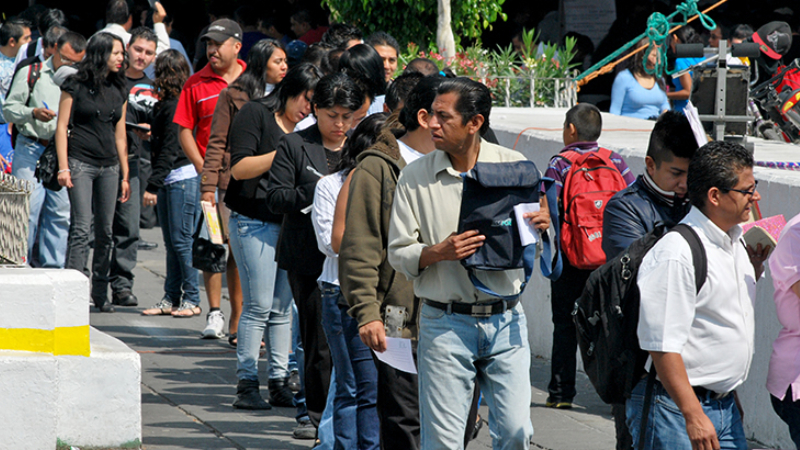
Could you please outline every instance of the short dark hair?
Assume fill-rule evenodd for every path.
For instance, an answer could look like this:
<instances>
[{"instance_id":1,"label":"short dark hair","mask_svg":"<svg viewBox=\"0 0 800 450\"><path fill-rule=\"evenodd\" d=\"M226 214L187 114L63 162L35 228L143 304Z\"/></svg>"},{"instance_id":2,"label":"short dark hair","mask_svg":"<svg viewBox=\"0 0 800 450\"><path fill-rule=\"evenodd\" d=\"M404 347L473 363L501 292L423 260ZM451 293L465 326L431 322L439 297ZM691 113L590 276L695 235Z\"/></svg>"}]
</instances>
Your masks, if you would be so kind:
<instances>
[{"instance_id":1,"label":"short dark hair","mask_svg":"<svg viewBox=\"0 0 800 450\"><path fill-rule=\"evenodd\" d=\"M39 3L37 3L28 7L19 14L18 18L24 19L30 23L32 27L39 29L42 35L45 30L40 29L40 17L47 11L47 7Z\"/></svg>"},{"instance_id":2,"label":"short dark hair","mask_svg":"<svg viewBox=\"0 0 800 450\"><path fill-rule=\"evenodd\" d=\"M349 77L345 74L340 72L327 75L320 79L315 88L312 101L316 114L316 109L321 108L331 108L335 106L340 106L355 112L363 105L366 95L360 87Z\"/></svg>"},{"instance_id":3,"label":"short dark hair","mask_svg":"<svg viewBox=\"0 0 800 450\"><path fill-rule=\"evenodd\" d=\"M67 27L68 23L67 17L62 10L55 8L50 8L43 12L38 19L38 29L41 35L45 34L48 29L54 26L58 26Z\"/></svg>"},{"instance_id":4,"label":"short dark hair","mask_svg":"<svg viewBox=\"0 0 800 450\"><path fill-rule=\"evenodd\" d=\"M388 87L386 93L385 102L391 111L394 111L401 103L405 103L408 96L417 84L423 77L423 75L417 72L412 72L410 73L405 73L396 78Z\"/></svg>"},{"instance_id":5,"label":"short dark hair","mask_svg":"<svg viewBox=\"0 0 800 450\"><path fill-rule=\"evenodd\" d=\"M438 76L429 76L419 79L407 98L404 106L400 113L398 120L408 132L412 132L419 128L420 125L418 121L417 114L422 108L430 112L432 104L437 94L437 90L439 86L445 79Z\"/></svg>"},{"instance_id":6,"label":"short dark hair","mask_svg":"<svg viewBox=\"0 0 800 450\"><path fill-rule=\"evenodd\" d=\"M312 64L322 69L323 61L327 54L330 48L319 43L316 43L309 46L303 56L302 62L307 62Z\"/></svg>"},{"instance_id":7,"label":"short dark hair","mask_svg":"<svg viewBox=\"0 0 800 450\"><path fill-rule=\"evenodd\" d=\"M17 17L7 20L0 28L0 46L8 45L10 40L15 39L18 43L24 33L24 28L30 29L31 25L28 21Z\"/></svg>"},{"instance_id":8,"label":"short dark hair","mask_svg":"<svg viewBox=\"0 0 800 450\"><path fill-rule=\"evenodd\" d=\"M339 64L339 60L341 56L344 52L344 50L340 48L333 48L335 49L330 49L325 52L320 61L320 65L319 66L323 73L327 75L338 71Z\"/></svg>"},{"instance_id":9,"label":"short dark hair","mask_svg":"<svg viewBox=\"0 0 800 450\"><path fill-rule=\"evenodd\" d=\"M290 17L290 19L294 19L295 22L302 23L307 23L311 28L315 28L316 26L313 16L308 10L302 9L293 13Z\"/></svg>"},{"instance_id":10,"label":"short dark hair","mask_svg":"<svg viewBox=\"0 0 800 450\"><path fill-rule=\"evenodd\" d=\"M575 126L577 132L577 136L580 141L590 142L595 141L600 137L602 130L602 117L599 109L594 105L587 103L580 103L568 110L566 114L565 125L571 124Z\"/></svg>"},{"instance_id":11,"label":"short dark hair","mask_svg":"<svg viewBox=\"0 0 800 450\"><path fill-rule=\"evenodd\" d=\"M365 43L373 47L380 45L384 46L388 46L394 48L399 57L400 52L400 48L398 43L396 39L389 34L385 32L381 31L377 31L369 36L365 39Z\"/></svg>"},{"instance_id":12,"label":"short dark hair","mask_svg":"<svg viewBox=\"0 0 800 450\"><path fill-rule=\"evenodd\" d=\"M142 26L140 26L130 31L130 35L129 44L133 44L137 39L141 39L158 44L158 39L156 35L152 29Z\"/></svg>"},{"instance_id":13,"label":"short dark hair","mask_svg":"<svg viewBox=\"0 0 800 450\"><path fill-rule=\"evenodd\" d=\"M741 171L747 168L752 168L754 164L753 155L741 145L729 142L719 141L712 141L699 148L690 162L688 173L688 195L693 206L703 208L706 203L708 192L713 186L723 190L732 189L738 182Z\"/></svg>"},{"instance_id":14,"label":"short dark hair","mask_svg":"<svg viewBox=\"0 0 800 450\"><path fill-rule=\"evenodd\" d=\"M746 24L740 24L735 26L732 30L730 34L731 39L737 38L738 39L744 40L750 37L754 34L754 30L750 25Z\"/></svg>"},{"instance_id":15,"label":"short dark hair","mask_svg":"<svg viewBox=\"0 0 800 450\"><path fill-rule=\"evenodd\" d=\"M45 48L51 48L56 45L60 37L68 31L68 28L58 25L56 25L49 28L44 35L42 39L42 43Z\"/></svg>"},{"instance_id":16,"label":"short dark hair","mask_svg":"<svg viewBox=\"0 0 800 450\"><path fill-rule=\"evenodd\" d=\"M126 0L110 0L107 6L105 16L106 24L125 24L131 15L131 12L128 4Z\"/></svg>"},{"instance_id":17,"label":"short dark hair","mask_svg":"<svg viewBox=\"0 0 800 450\"><path fill-rule=\"evenodd\" d=\"M449 93L454 93L458 94L458 99L455 106L456 111L462 116L462 124L466 124L470 120L479 114L483 116L484 120L483 124L480 129L481 136L488 130L492 103L490 90L483 84L465 77L458 77L456 78L445 78L438 87L436 93L438 95L443 95Z\"/></svg>"},{"instance_id":18,"label":"short dark hair","mask_svg":"<svg viewBox=\"0 0 800 450\"><path fill-rule=\"evenodd\" d=\"M658 168L663 161L672 161L674 157L690 159L693 157L698 147L698 145L690 124L687 118L683 113L675 111L666 111L659 116L651 133L646 156L651 157Z\"/></svg>"},{"instance_id":19,"label":"short dark hair","mask_svg":"<svg viewBox=\"0 0 800 450\"><path fill-rule=\"evenodd\" d=\"M363 34L360 29L353 25L345 23L336 23L331 25L321 38L321 42L333 48L341 47L351 40L362 40Z\"/></svg>"},{"instance_id":20,"label":"short dark hair","mask_svg":"<svg viewBox=\"0 0 800 450\"><path fill-rule=\"evenodd\" d=\"M408 63L403 73L416 72L421 73L426 76L436 74L440 71L436 63L429 59L420 57L414 59Z\"/></svg>"},{"instance_id":21,"label":"short dark hair","mask_svg":"<svg viewBox=\"0 0 800 450\"><path fill-rule=\"evenodd\" d=\"M79 33L72 31L67 31L59 38L57 42L59 49L63 48L67 43L76 53L80 53L86 50L87 45L87 41L85 37Z\"/></svg>"}]
</instances>

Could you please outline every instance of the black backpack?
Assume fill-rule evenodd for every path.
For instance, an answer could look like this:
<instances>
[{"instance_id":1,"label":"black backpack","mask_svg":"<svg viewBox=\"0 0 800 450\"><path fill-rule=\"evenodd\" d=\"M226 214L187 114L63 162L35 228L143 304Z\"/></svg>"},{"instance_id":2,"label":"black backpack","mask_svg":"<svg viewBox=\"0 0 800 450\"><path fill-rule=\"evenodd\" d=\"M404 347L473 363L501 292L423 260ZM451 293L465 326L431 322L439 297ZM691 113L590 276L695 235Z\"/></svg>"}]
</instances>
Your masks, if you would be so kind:
<instances>
[{"instance_id":1,"label":"black backpack","mask_svg":"<svg viewBox=\"0 0 800 450\"><path fill-rule=\"evenodd\" d=\"M640 348L637 333L640 299L637 283L638 270L645 255L667 232L666 227L659 222L652 231L633 243L619 255L591 273L581 296L576 302L573 317L577 329L579 346L585 370L601 399L608 404L625 403L632 390L645 373L644 366L649 354ZM696 292L700 291L707 277L707 258L700 238L692 228L684 224L678 224L670 230L681 234L690 245L695 270Z\"/></svg>"}]
</instances>

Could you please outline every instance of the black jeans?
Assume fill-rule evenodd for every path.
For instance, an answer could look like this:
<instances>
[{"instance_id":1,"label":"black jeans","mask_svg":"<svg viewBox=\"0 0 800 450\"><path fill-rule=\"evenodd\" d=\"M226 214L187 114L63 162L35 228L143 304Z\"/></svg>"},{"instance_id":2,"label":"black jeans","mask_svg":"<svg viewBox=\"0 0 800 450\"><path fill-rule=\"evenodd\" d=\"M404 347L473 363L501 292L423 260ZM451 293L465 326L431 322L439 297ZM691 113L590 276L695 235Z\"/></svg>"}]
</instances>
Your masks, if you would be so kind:
<instances>
[{"instance_id":1,"label":"black jeans","mask_svg":"<svg viewBox=\"0 0 800 450\"><path fill-rule=\"evenodd\" d=\"M318 274L312 275L299 274L293 271L287 271L288 279L298 312L300 335L305 357L304 366L305 370L303 383L309 417L314 425L318 427L326 403L331 376L332 362L329 348L322 325L322 312L320 291L317 282Z\"/></svg>"},{"instance_id":2,"label":"black jeans","mask_svg":"<svg viewBox=\"0 0 800 450\"><path fill-rule=\"evenodd\" d=\"M800 448L800 401L796 402L792 400L793 394L792 389L790 385L782 401L774 396L770 395L772 405L774 410L778 415L789 427L791 437L796 447Z\"/></svg>"},{"instance_id":3,"label":"black jeans","mask_svg":"<svg viewBox=\"0 0 800 450\"><path fill-rule=\"evenodd\" d=\"M572 316L575 302L581 295L589 275L593 271L574 268L564 257L563 262L563 270L559 279L551 282L552 320L554 325L551 370L551 379L548 386L549 397L548 401L557 402L571 402L576 394L575 384L576 370L577 333Z\"/></svg>"},{"instance_id":4,"label":"black jeans","mask_svg":"<svg viewBox=\"0 0 800 450\"><path fill-rule=\"evenodd\" d=\"M140 181L138 176L130 176L129 182L130 188L130 199L123 204L117 200L113 223L113 239L114 247L112 253L110 267L110 283L113 292L131 291L133 287L133 271L136 266L140 228L139 221L141 201L140 196ZM137 161L128 161L133 165Z\"/></svg>"}]
</instances>

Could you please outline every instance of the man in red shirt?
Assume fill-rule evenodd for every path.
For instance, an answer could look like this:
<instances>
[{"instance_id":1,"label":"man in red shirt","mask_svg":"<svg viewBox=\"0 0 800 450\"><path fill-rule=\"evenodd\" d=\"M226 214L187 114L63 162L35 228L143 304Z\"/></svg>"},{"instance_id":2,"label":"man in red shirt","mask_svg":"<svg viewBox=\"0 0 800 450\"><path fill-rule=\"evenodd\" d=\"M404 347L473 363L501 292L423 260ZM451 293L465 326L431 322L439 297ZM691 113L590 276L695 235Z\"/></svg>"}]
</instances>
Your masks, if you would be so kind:
<instances>
[{"instance_id":1,"label":"man in red shirt","mask_svg":"<svg viewBox=\"0 0 800 450\"><path fill-rule=\"evenodd\" d=\"M201 39L206 42L207 65L189 78L183 88L173 120L179 127L179 139L182 149L194 166L198 175L202 172L205 153L209 138L213 114L220 91L225 88L244 71L246 64L238 58L243 33L239 25L230 19L221 19L212 23ZM209 303L208 326L213 326L221 331L225 321L219 310L221 300L222 274L203 271L203 277ZM190 317L201 313L200 306L183 303L172 315L179 317Z\"/></svg>"}]
</instances>

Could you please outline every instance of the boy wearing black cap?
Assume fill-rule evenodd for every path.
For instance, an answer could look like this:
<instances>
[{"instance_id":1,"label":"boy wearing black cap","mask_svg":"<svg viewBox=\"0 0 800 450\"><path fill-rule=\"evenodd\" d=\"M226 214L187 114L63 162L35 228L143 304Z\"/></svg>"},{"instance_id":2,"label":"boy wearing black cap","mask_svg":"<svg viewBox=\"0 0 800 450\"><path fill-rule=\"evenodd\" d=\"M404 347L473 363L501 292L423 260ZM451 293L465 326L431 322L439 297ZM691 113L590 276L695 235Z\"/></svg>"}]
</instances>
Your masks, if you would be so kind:
<instances>
[{"instance_id":1,"label":"boy wearing black cap","mask_svg":"<svg viewBox=\"0 0 800 450\"><path fill-rule=\"evenodd\" d=\"M182 148L195 168L188 173L175 174L175 181L193 178L202 172L206 147L209 139L211 123L219 92L230 84L244 71L246 64L237 56L241 47L242 31L237 23L229 19L221 19L213 22L201 38L206 44L207 65L189 78L183 88L173 120L179 127L179 140ZM224 324L224 318L219 310L221 298L222 278L220 273L203 272L204 283L209 302L208 327L218 328L220 333ZM173 308L172 315L178 317L190 317L201 313L200 306L183 301L177 309ZM175 303L179 299L170 299Z\"/></svg>"}]
</instances>

